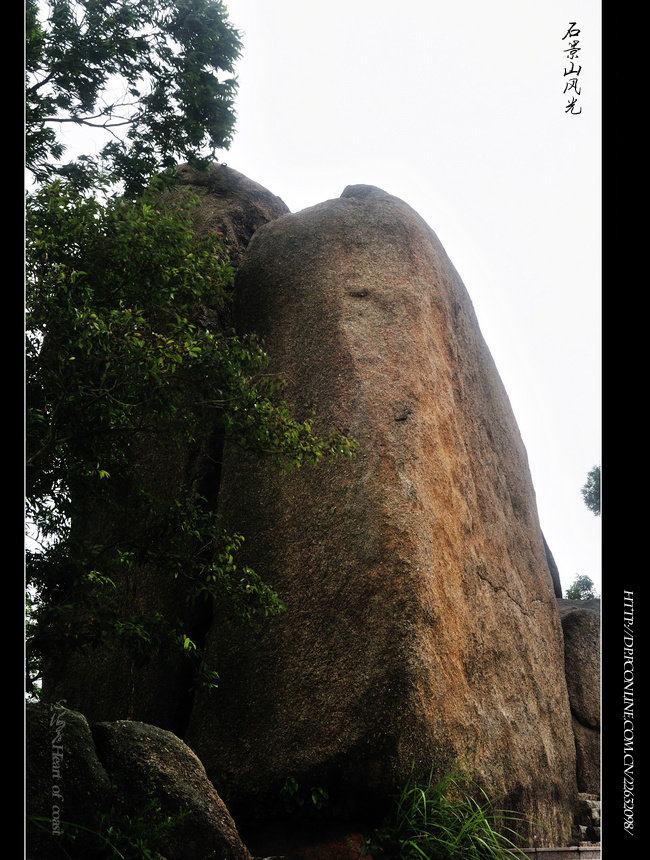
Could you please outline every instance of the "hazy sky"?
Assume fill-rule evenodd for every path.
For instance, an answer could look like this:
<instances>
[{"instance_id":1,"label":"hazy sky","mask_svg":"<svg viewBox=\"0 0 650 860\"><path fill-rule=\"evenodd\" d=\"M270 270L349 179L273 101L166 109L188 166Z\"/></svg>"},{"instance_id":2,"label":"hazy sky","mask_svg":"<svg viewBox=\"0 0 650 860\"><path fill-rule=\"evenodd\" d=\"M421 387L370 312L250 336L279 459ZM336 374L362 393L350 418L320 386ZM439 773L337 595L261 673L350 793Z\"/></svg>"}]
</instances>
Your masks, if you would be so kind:
<instances>
[{"instance_id":1,"label":"hazy sky","mask_svg":"<svg viewBox=\"0 0 650 860\"><path fill-rule=\"evenodd\" d=\"M550 0L540 5L516 0L292 0L225 0L232 24L243 33L244 53L238 65L237 128L232 147L219 158L280 196L293 212L340 195L347 184L374 184L408 202L436 232L469 291L484 335L508 393L528 453L542 528L557 562L565 590L577 573L591 576L600 591L600 521L585 507L580 491L590 468L600 461L601 427L601 263L601 4L592 0ZM566 51L576 39L578 51L572 62ZM563 39L573 21L580 34ZM570 98L575 98L574 114L565 112ZM578 91L563 92L572 78ZM62 130L72 143L76 130Z\"/></svg>"},{"instance_id":2,"label":"hazy sky","mask_svg":"<svg viewBox=\"0 0 650 860\"><path fill-rule=\"evenodd\" d=\"M514 0L400 0L226 0L231 22L243 33L244 53L238 65L237 131L232 147L221 159L281 197L293 212L340 195L346 184L374 184L408 202L435 230L470 293L482 330L508 392L528 454L542 526L566 588L577 573L590 575L600 588L600 520L586 509L580 491L590 467L600 462L601 49L600 4L591 0L551 0L540 5ZM566 49L577 39L579 52L573 60L574 75ZM580 35L563 39L573 21ZM563 90L572 77L580 93ZM574 114L564 110L575 96Z\"/></svg>"}]
</instances>

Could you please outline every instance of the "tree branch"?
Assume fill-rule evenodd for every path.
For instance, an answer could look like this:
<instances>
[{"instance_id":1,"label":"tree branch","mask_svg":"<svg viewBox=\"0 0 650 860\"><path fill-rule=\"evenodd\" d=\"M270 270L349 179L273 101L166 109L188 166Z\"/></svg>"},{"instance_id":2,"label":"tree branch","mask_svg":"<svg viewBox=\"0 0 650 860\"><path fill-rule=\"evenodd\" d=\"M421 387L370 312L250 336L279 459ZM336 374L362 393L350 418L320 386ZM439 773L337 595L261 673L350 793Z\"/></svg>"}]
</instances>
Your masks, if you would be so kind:
<instances>
[{"instance_id":1,"label":"tree branch","mask_svg":"<svg viewBox=\"0 0 650 860\"><path fill-rule=\"evenodd\" d=\"M34 93L39 89L50 81L55 75L55 71L53 70L42 80L31 86L27 88L27 94Z\"/></svg>"},{"instance_id":2,"label":"tree branch","mask_svg":"<svg viewBox=\"0 0 650 860\"><path fill-rule=\"evenodd\" d=\"M90 119L99 118L102 114L86 119L75 117L47 117L42 120L43 123L49 122L56 123L65 123L70 122L80 125L84 125L92 127L108 129L125 125L132 124L135 120L135 118L127 119L121 122L114 123L110 123L107 121L104 123L94 123L89 121Z\"/></svg>"}]
</instances>

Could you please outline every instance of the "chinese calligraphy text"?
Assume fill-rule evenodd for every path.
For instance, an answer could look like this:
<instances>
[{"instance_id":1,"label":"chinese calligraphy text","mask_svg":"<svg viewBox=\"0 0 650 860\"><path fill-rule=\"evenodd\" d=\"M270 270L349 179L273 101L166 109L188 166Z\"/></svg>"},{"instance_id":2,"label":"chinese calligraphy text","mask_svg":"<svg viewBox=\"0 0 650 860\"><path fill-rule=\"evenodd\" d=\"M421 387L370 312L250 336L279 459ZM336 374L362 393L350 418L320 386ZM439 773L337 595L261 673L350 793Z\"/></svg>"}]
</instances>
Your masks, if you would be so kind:
<instances>
[{"instance_id":1,"label":"chinese calligraphy text","mask_svg":"<svg viewBox=\"0 0 650 860\"><path fill-rule=\"evenodd\" d=\"M581 94L581 87L579 87L579 76L582 68L579 56L581 50L579 37L580 29L576 26L577 22L570 22L562 41L568 40L564 49L565 58L564 79L564 92L567 96L568 101L565 107L565 113L572 115L579 115L582 111L582 107L578 105L578 98Z\"/></svg>"}]
</instances>

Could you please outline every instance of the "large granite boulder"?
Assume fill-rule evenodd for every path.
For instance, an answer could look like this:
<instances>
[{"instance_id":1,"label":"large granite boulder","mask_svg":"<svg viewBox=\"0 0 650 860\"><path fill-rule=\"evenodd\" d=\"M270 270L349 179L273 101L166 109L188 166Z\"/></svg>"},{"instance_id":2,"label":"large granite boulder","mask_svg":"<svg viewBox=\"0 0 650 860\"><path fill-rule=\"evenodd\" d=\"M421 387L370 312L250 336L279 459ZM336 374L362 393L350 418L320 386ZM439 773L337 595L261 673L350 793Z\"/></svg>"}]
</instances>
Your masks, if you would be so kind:
<instances>
[{"instance_id":1,"label":"large granite boulder","mask_svg":"<svg viewBox=\"0 0 650 860\"><path fill-rule=\"evenodd\" d=\"M49 659L44 671L43 694L49 700L66 699L70 707L83 711L91 721L133 719L161 726L183 735L193 696L194 671L188 662L171 647L147 663L135 660L132 642L124 646L103 644L83 655L61 649ZM276 195L226 165L215 164L202 171L183 164L177 168L180 189L189 188L200 198L192 213L197 234L220 233L226 238L231 262L236 266L257 227L290 211ZM193 490L205 498L208 510L215 510L219 486L223 430L217 425L203 438L182 448L154 432L131 441L132 449L138 444L138 461L141 484L163 505ZM133 610L153 615L157 612L174 621L178 616L193 641L201 642L211 614L203 607L186 607L186 585L163 575L154 567L142 563L125 584L122 568L111 573L118 584L117 602L127 616ZM76 506L85 513L73 525L84 539L100 546L134 542L128 537L131 521L108 518L92 497L87 504ZM210 306L197 308L197 322L214 330L229 325L230 319ZM179 194L178 188L163 194L172 197ZM124 497L129 498L129 489L124 488Z\"/></svg>"},{"instance_id":2,"label":"large granite boulder","mask_svg":"<svg viewBox=\"0 0 650 860\"><path fill-rule=\"evenodd\" d=\"M119 856L144 856L137 845L141 844L167 860L250 860L250 854L240 839L232 818L194 753L172 733L140 723L124 721L90 726L82 714L61 706L40 703L27 705L27 857L31 860L63 856L79 860L108 857L108 841L122 852Z\"/></svg>"},{"instance_id":3,"label":"large granite boulder","mask_svg":"<svg viewBox=\"0 0 650 860\"><path fill-rule=\"evenodd\" d=\"M580 791L600 795L600 599L578 600L558 599L558 604L564 637L565 668L576 748L577 783Z\"/></svg>"},{"instance_id":4,"label":"large granite boulder","mask_svg":"<svg viewBox=\"0 0 650 860\"><path fill-rule=\"evenodd\" d=\"M419 774L457 759L505 805L537 818L539 844L567 844L575 799L575 751L564 671L561 627L526 455L505 390L482 337L468 293L434 233L406 203L371 186L351 186L338 198L270 222L255 233L237 274L236 318L240 331L255 331L265 339L273 371L289 379L287 396L304 418L315 412L318 431L337 429L359 440L359 451L351 462L304 467L289 474L226 444L219 500L219 515L245 535L244 561L271 583L286 602L287 611L256 632L228 630L216 617L206 640L207 653L222 673L216 700L202 695L195 702L187 737L237 818L272 813L289 775L303 785L324 786L338 809L352 815L380 809L414 764Z\"/></svg>"}]
</instances>

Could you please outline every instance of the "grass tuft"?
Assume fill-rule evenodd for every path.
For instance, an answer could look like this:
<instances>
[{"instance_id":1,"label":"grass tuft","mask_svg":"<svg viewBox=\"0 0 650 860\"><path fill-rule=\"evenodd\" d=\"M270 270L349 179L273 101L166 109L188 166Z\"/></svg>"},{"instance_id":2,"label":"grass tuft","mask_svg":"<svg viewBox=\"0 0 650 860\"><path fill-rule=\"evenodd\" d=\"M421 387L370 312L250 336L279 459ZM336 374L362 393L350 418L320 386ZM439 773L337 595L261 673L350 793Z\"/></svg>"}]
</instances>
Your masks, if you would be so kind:
<instances>
[{"instance_id":1,"label":"grass tuft","mask_svg":"<svg viewBox=\"0 0 650 860\"><path fill-rule=\"evenodd\" d=\"M395 860L511 860L525 857L513 840L523 839L511 825L528 819L516 812L497 809L485 790L454 767L436 781L432 768L427 784L417 784L412 773L404 786L388 819L364 844L363 854Z\"/></svg>"}]
</instances>

